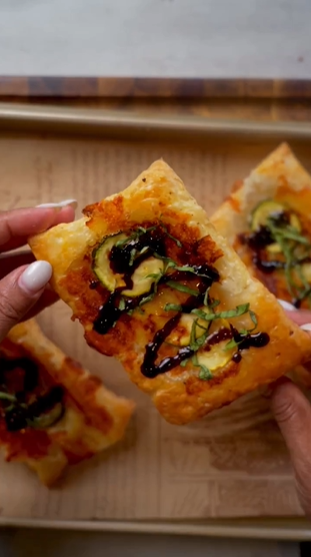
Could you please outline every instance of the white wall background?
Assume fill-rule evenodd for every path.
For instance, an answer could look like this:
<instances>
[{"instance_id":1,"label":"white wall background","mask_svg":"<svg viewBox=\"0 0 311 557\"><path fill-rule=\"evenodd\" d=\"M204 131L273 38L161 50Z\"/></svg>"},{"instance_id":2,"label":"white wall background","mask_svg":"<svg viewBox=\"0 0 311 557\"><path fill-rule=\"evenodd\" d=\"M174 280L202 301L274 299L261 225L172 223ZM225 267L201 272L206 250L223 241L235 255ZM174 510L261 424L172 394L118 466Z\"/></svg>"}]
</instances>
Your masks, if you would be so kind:
<instances>
[{"instance_id":1,"label":"white wall background","mask_svg":"<svg viewBox=\"0 0 311 557\"><path fill-rule=\"evenodd\" d=\"M16 75L141 76L311 78L311 0L0 0L0 74Z\"/></svg>"}]
</instances>

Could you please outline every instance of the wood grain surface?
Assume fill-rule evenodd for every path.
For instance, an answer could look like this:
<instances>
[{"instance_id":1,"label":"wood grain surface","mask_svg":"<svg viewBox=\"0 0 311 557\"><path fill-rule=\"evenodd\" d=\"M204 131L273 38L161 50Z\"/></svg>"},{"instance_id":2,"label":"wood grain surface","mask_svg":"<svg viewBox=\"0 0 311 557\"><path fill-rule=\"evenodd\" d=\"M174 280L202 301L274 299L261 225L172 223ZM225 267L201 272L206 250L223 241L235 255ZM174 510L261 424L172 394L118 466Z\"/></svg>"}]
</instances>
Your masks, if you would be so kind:
<instances>
[{"instance_id":1,"label":"wood grain surface","mask_svg":"<svg viewBox=\"0 0 311 557\"><path fill-rule=\"evenodd\" d=\"M171 97L178 98L245 98L280 99L311 99L311 80L245 79L209 79L200 78L196 79L170 78L127 78L91 77L87 78L73 77L17 77L1 76L0 81L0 96L8 95L12 96L69 97L95 97L99 98L112 97L154 97L167 98Z\"/></svg>"}]
</instances>

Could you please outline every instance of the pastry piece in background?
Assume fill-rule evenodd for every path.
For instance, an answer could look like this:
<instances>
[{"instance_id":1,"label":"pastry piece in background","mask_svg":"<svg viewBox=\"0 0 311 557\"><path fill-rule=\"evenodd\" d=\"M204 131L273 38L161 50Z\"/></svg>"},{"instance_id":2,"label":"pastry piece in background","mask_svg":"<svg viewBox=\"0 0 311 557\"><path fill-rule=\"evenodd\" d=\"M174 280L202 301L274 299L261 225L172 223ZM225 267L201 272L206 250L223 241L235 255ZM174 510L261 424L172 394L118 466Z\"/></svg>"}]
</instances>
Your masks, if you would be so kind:
<instances>
[{"instance_id":1,"label":"pastry piece in background","mask_svg":"<svg viewBox=\"0 0 311 557\"><path fill-rule=\"evenodd\" d=\"M49 486L58 479L67 465L77 463L110 446L122 438L134 407L133 402L117 396L105 388L97 377L92 376L76 362L64 354L61 350L45 337L39 326L33 319L14 327L6 338L0 345L0 446L4 451L7 461L22 461L36 471L41 481Z\"/></svg>"},{"instance_id":2,"label":"pastry piece in background","mask_svg":"<svg viewBox=\"0 0 311 557\"><path fill-rule=\"evenodd\" d=\"M197 419L251 391L278 378L311 356L311 346L307 334L289 320L275 299L258 280L253 279L235 252L210 223L204 211L188 193L182 181L164 161L156 161L124 191L85 208L83 218L72 223L61 225L29 239L29 243L36 257L50 262L53 267L52 285L61 298L71 307L73 314L83 325L87 342L102 353L120 360L133 382L149 395L165 419L176 424L184 424Z\"/></svg>"},{"instance_id":3,"label":"pastry piece in background","mask_svg":"<svg viewBox=\"0 0 311 557\"><path fill-rule=\"evenodd\" d=\"M311 177L300 164L288 146L283 144L266 158L231 194L214 214L211 220L219 232L226 237L252 273L278 298L293 303L296 307L311 308Z\"/></svg>"},{"instance_id":4,"label":"pastry piece in background","mask_svg":"<svg viewBox=\"0 0 311 557\"><path fill-rule=\"evenodd\" d=\"M278 298L289 302L299 308L309 309L311 305L311 177L301 165L287 144L282 144L254 169L245 180L235 185L231 194L213 215L211 219L216 228L230 243L247 266L250 272L256 277ZM311 374L306 367L296 368L295 380L311 388Z\"/></svg>"}]
</instances>

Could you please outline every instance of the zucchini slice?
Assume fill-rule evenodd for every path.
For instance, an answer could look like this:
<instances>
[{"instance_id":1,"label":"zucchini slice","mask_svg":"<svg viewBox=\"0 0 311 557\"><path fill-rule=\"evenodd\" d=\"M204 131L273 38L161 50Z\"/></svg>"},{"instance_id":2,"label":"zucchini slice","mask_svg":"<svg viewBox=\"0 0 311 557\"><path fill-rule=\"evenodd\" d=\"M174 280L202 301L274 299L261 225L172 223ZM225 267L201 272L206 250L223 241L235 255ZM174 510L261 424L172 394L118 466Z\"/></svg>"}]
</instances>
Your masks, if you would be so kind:
<instances>
[{"instance_id":1,"label":"zucchini slice","mask_svg":"<svg viewBox=\"0 0 311 557\"><path fill-rule=\"evenodd\" d=\"M280 213L284 212L285 208L284 205L273 200L266 200L259 203L255 208L252 213L251 218L251 230L255 232L259 230L260 226L265 226L267 222L268 217L269 217L273 214Z\"/></svg>"},{"instance_id":2,"label":"zucchini slice","mask_svg":"<svg viewBox=\"0 0 311 557\"><path fill-rule=\"evenodd\" d=\"M227 350L225 348L229 340L226 340L213 345L209 351L200 350L197 354L198 363L203 366L207 367L211 372L215 372L222 369L229 363L233 356L236 351L236 348L234 348Z\"/></svg>"},{"instance_id":3,"label":"zucchini slice","mask_svg":"<svg viewBox=\"0 0 311 557\"><path fill-rule=\"evenodd\" d=\"M124 233L119 234L107 237L99 246L96 250L93 262L93 270L99 280L104 287L111 292L115 292L115 289L126 285L121 274L115 274L111 268L110 263L109 256L112 249L117 242L126 238Z\"/></svg>"},{"instance_id":4,"label":"zucchini slice","mask_svg":"<svg viewBox=\"0 0 311 557\"><path fill-rule=\"evenodd\" d=\"M196 329L196 337L198 338L204 334L204 330L208 324L202 319L198 319L197 315L191 314L182 314L178 325L173 331L168 338L169 342L175 345L182 347L188 346L190 343L192 327L195 320L197 320L198 325ZM203 311L209 312L205 306Z\"/></svg>"},{"instance_id":5,"label":"zucchini slice","mask_svg":"<svg viewBox=\"0 0 311 557\"><path fill-rule=\"evenodd\" d=\"M311 263L305 263L301 265L301 270L303 275L307 282L311 284Z\"/></svg>"},{"instance_id":6,"label":"zucchini slice","mask_svg":"<svg viewBox=\"0 0 311 557\"><path fill-rule=\"evenodd\" d=\"M272 244L271 244L266 247L266 250L271 254L277 254L282 253L282 249L280 245L276 242Z\"/></svg>"},{"instance_id":7,"label":"zucchini slice","mask_svg":"<svg viewBox=\"0 0 311 557\"><path fill-rule=\"evenodd\" d=\"M119 292L126 297L136 297L149 292L152 286L152 284L156 282L158 277L162 272L164 268L164 262L154 257L149 257L138 266L134 271L131 277L133 284L132 289L126 289L126 285L123 274L115 273L111 267L109 257L112 249L117 242L124 240L127 236L122 233L106 238L96 250L93 262L93 270L97 277L105 288L111 292L124 287L125 289Z\"/></svg>"},{"instance_id":8,"label":"zucchini slice","mask_svg":"<svg viewBox=\"0 0 311 557\"><path fill-rule=\"evenodd\" d=\"M300 221L296 214L292 213L290 216L290 225L294 228L299 232L301 232L302 228Z\"/></svg>"},{"instance_id":9,"label":"zucchini slice","mask_svg":"<svg viewBox=\"0 0 311 557\"><path fill-rule=\"evenodd\" d=\"M288 209L280 203L273 200L265 200L257 205L253 211L251 217L251 227L252 231L256 232L261 226L265 226L268 218L273 214L281 213ZM300 221L298 217L295 213L291 213L289 217L289 222L290 226L301 232L301 225ZM272 253L276 253L279 251L276 247L276 245L272 244L269 250Z\"/></svg>"},{"instance_id":10,"label":"zucchini slice","mask_svg":"<svg viewBox=\"0 0 311 557\"><path fill-rule=\"evenodd\" d=\"M46 412L38 416L35 416L27 420L28 426L29 426L35 429L45 429L54 425L61 419L64 413L64 407L62 403L58 401L53 408Z\"/></svg>"},{"instance_id":11,"label":"zucchini slice","mask_svg":"<svg viewBox=\"0 0 311 557\"><path fill-rule=\"evenodd\" d=\"M190 313L191 314L182 313L178 326L171 333L168 338L171 343L178 346L183 347L188 346L190 343L192 329L194 321L197 321L196 334L196 339L199 339L205 332L207 326L207 322L202 318L198 318L198 316L194 314ZM211 311L205 306L201 306L199 309L207 314ZM218 326L219 329L219 322L223 320L217 320Z\"/></svg>"},{"instance_id":12,"label":"zucchini slice","mask_svg":"<svg viewBox=\"0 0 311 557\"><path fill-rule=\"evenodd\" d=\"M222 369L226 365L227 365L236 351L235 346L230 350L224 350L229 340L224 340L212 346L210 346L208 350L204 350L204 348L196 353L198 364L207 367L212 372ZM177 344L181 347L184 347L190 344L190 337L193 323L197 316L190 314L182 314L178 328L173 331L168 340L173 344ZM200 329L200 325L206 327L207 323L203 319L199 319L196 331L198 339L205 332ZM222 328L229 328L230 326L227 320L219 319L221 320L217 320L217 329ZM203 310L208 313L206 306Z\"/></svg>"},{"instance_id":13,"label":"zucchini slice","mask_svg":"<svg viewBox=\"0 0 311 557\"><path fill-rule=\"evenodd\" d=\"M161 275L164 268L164 261L151 257L141 263L138 267L134 272L132 276L133 285L132 289L126 289L122 291L122 295L128 297L136 297L144 294L149 292L151 288L153 283L156 282L158 276Z\"/></svg>"}]
</instances>

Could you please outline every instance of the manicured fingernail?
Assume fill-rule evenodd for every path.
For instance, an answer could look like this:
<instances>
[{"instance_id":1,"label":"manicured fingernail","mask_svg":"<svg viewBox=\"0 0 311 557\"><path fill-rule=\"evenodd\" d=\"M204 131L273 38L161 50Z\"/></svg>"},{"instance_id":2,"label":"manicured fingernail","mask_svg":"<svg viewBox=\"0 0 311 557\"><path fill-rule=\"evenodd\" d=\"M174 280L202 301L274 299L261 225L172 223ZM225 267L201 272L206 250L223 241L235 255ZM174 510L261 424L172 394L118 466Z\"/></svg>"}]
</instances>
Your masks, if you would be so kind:
<instances>
[{"instance_id":1,"label":"manicured fingernail","mask_svg":"<svg viewBox=\"0 0 311 557\"><path fill-rule=\"evenodd\" d=\"M55 203L46 203L38 205L37 204L37 208L50 208L61 209L69 206L76 210L77 206L77 201L74 199L70 199Z\"/></svg>"},{"instance_id":2,"label":"manicured fingernail","mask_svg":"<svg viewBox=\"0 0 311 557\"><path fill-rule=\"evenodd\" d=\"M46 286L52 275L52 268L49 262L43 261L36 261L28 266L22 274L19 279L19 286L25 291L29 294L35 294L39 292Z\"/></svg>"},{"instance_id":3,"label":"manicured fingernail","mask_svg":"<svg viewBox=\"0 0 311 557\"><path fill-rule=\"evenodd\" d=\"M278 299L278 303L282 306L284 310L291 311L295 311L296 308L290 303L284 300Z\"/></svg>"},{"instance_id":4,"label":"manicured fingernail","mask_svg":"<svg viewBox=\"0 0 311 557\"><path fill-rule=\"evenodd\" d=\"M311 323L307 323L302 325L299 327L303 330L310 332L311 330Z\"/></svg>"}]
</instances>

